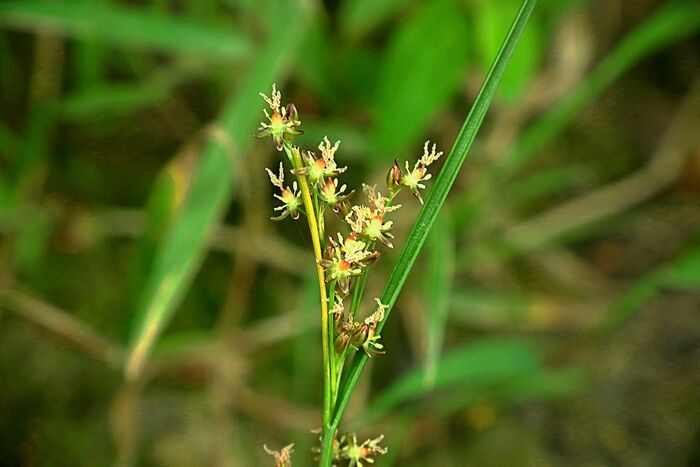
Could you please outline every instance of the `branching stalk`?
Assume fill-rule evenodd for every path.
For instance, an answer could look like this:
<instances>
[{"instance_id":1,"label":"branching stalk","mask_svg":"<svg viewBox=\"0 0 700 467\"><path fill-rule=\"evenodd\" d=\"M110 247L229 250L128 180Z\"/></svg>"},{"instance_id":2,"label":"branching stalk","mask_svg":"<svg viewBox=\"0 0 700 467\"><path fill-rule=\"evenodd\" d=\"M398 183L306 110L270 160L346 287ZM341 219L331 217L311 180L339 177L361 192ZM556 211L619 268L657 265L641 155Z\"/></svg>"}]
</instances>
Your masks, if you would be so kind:
<instances>
[{"instance_id":1,"label":"branching stalk","mask_svg":"<svg viewBox=\"0 0 700 467\"><path fill-rule=\"evenodd\" d=\"M328 302L326 290L324 269L317 262L322 259L322 251L319 233L319 227L316 217L316 210L311 197L311 191L306 176L297 174L308 222L316 263L316 267L319 284L320 300L321 304L322 340L324 387L323 418L323 427L324 435L330 424L331 410L331 398L332 379L331 367L332 349L330 344ZM295 169L300 169L304 166L299 151L292 148L289 144L285 144L284 149L291 161Z\"/></svg>"}]
</instances>

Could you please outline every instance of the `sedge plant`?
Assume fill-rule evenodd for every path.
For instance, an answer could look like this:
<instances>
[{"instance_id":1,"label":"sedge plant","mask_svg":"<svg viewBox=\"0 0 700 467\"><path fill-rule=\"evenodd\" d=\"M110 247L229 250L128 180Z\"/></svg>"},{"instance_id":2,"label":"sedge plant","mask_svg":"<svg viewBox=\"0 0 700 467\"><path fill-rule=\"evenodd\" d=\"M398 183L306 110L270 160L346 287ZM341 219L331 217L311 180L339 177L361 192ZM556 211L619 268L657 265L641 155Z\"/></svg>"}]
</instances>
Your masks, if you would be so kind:
<instances>
[{"instance_id":1,"label":"sedge plant","mask_svg":"<svg viewBox=\"0 0 700 467\"><path fill-rule=\"evenodd\" d=\"M419 192L427 187L422 183L431 178L427 168L442 156L435 144L425 143L422 156L413 164L406 162L403 169L396 160L388 170L385 189L363 183L364 200L355 204L353 194L339 178L348 168L339 166L335 158L340 142L332 143L327 137L318 145L318 152L303 150L294 144L295 137L303 133L297 108L292 104L283 105L281 94L273 84L271 96L260 93L270 109L264 109L266 120L261 125L255 137L272 139L277 150L284 154L277 171L267 170L271 182L278 191L275 196L281 204L275 208L274 220L306 218L311 238L319 287L323 362L323 418L320 433L319 463L320 467L339 466L361 466L372 462L387 450L381 444L383 436L359 442L353 433L340 434L338 430L343 413L368 359L386 352L380 341L380 333L437 216L471 147L511 56L537 0L524 0L497 55L457 138L425 202ZM376 307L363 313L359 311L370 266L380 258L379 245L392 248L393 221L388 218L401 206L395 203L397 195L406 188L423 206L422 207L381 297L375 299ZM291 467L292 444L277 451L265 449L275 460L276 467ZM329 233L325 229L327 216L337 216L344 231Z\"/></svg>"},{"instance_id":2,"label":"sedge plant","mask_svg":"<svg viewBox=\"0 0 700 467\"><path fill-rule=\"evenodd\" d=\"M438 151L435 144L425 143L422 156L411 166L407 161L403 170L396 159L386 175L386 190L363 183L364 203L353 204L355 190L349 191L347 185L340 182L340 177L348 169L337 164L336 157L340 142L332 143L326 136L318 146L318 152L301 149L294 144L295 137L303 132L295 104L283 106L281 94L273 83L271 96L260 93L270 109L264 109L267 121L262 123L256 136L260 138L271 137L278 151L285 153L288 168L282 160L277 171L266 169L272 184L278 192L274 196L280 202L273 220L306 218L311 238L319 285L324 379L322 439L327 434L338 397L339 384L348 359L353 351L362 351L368 358L385 353L376 329L384 319L386 306L376 297L374 309L363 318L359 315L369 269L380 257L379 245L392 249L394 223L388 217L402 206L395 202L397 195L407 188L419 202L424 203L420 191L426 188L425 182L432 177L427 168L444 154ZM359 443L352 433L334 438L332 459L337 464L360 465L387 451L380 444L382 436ZM326 231L328 216L337 216L344 231L330 233ZM279 463L290 455L291 447L278 452L271 451ZM292 183L284 180L294 176Z\"/></svg>"}]
</instances>

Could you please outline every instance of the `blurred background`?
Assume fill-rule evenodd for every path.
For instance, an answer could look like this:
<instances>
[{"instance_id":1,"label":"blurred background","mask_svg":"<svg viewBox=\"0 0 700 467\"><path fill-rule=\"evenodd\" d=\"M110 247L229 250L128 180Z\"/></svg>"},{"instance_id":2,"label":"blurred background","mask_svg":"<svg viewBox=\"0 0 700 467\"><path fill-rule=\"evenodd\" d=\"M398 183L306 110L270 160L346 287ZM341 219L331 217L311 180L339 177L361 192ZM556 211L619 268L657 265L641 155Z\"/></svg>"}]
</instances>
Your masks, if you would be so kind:
<instances>
[{"instance_id":1,"label":"blurred background","mask_svg":"<svg viewBox=\"0 0 700 467\"><path fill-rule=\"evenodd\" d=\"M342 182L381 184L393 159L415 160L428 137L448 152L520 3L516 0L123 0L6 0L0 3L0 466L253 466L273 464L262 448L295 443L295 466L312 465L313 429L320 427L321 359L316 286L307 230L300 222L271 223L272 189L263 168L276 166L280 157L269 142L252 139L273 81L299 110L305 132L299 143L313 149L324 135L342 141L337 159L350 167ZM700 1L540 0L480 134L384 332L387 355L372 360L349 407L343 427L365 438L385 434L389 452L376 466L700 466ZM379 295L419 207L407 196L396 216L396 246L373 268L366 300ZM125 381L126 354L145 355L139 376Z\"/></svg>"}]
</instances>

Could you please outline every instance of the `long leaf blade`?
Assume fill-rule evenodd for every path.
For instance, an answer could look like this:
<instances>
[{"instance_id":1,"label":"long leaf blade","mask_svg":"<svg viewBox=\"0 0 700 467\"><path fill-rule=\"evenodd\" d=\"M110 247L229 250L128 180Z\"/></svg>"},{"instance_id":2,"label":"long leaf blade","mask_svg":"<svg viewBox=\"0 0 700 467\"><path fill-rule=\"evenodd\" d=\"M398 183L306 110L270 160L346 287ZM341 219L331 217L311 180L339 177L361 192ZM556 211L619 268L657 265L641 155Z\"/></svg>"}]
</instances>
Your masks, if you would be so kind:
<instances>
[{"instance_id":1,"label":"long leaf blade","mask_svg":"<svg viewBox=\"0 0 700 467\"><path fill-rule=\"evenodd\" d=\"M113 5L103 5L84 1L70 2L57 2L42 0L20 1L0 2L0 26L37 31L49 28L69 36L91 41L101 41L115 46L137 48L174 53L185 53L208 58L229 60L241 58L251 50L250 41L243 35L229 28L194 22L183 17L142 9Z\"/></svg>"},{"instance_id":2,"label":"long leaf blade","mask_svg":"<svg viewBox=\"0 0 700 467\"><path fill-rule=\"evenodd\" d=\"M537 0L524 0L500 49L486 77L481 89L469 114L420 213L383 292L381 301L388 306L385 318L379 325L379 332L386 321L426 239L429 231L443 205L476 136L508 63ZM364 353L358 352L351 363L338 395L338 400L332 420L333 428L337 428L344 410L367 362L367 357Z\"/></svg>"},{"instance_id":3,"label":"long leaf blade","mask_svg":"<svg viewBox=\"0 0 700 467\"><path fill-rule=\"evenodd\" d=\"M229 105L224 109L210 138L202 153L202 157L188 188L186 198L176 216L170 223L158 250L154 253L151 272L146 280L137 309L130 340L125 372L127 379L134 380L139 376L154 344L165 327L170 321L183 298L206 252L207 234L219 219L231 194L234 169L229 146L233 145L236 151L241 152L250 144L249 129L254 126L258 111L255 102L262 83L272 83L293 55L307 25L307 9L302 6L287 12L286 16L295 27L285 28L284 33L276 34L268 46L261 52L249 75Z\"/></svg>"}]
</instances>

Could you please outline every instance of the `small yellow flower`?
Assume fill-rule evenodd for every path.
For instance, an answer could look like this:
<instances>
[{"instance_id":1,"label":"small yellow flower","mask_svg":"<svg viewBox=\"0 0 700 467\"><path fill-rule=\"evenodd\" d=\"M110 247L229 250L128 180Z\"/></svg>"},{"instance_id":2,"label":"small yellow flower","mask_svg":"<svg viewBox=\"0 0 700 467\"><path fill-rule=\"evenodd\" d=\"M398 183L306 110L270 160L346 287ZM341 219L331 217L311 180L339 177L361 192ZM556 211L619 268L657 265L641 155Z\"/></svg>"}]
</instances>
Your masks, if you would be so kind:
<instances>
[{"instance_id":1,"label":"small yellow flower","mask_svg":"<svg viewBox=\"0 0 700 467\"><path fill-rule=\"evenodd\" d=\"M262 93L260 93L272 112L271 116L266 109L262 109L269 122L261 122L259 129L255 136L257 138L272 137L278 150L282 150L285 141L291 141L297 135L303 134L303 131L299 129L301 122L298 118L298 114L296 108L293 104L289 104L285 107L281 107L281 94L273 83L272 89L271 98Z\"/></svg>"},{"instance_id":2,"label":"small yellow flower","mask_svg":"<svg viewBox=\"0 0 700 467\"><path fill-rule=\"evenodd\" d=\"M273 195L284 204L274 208L274 211L282 211L282 213L278 216L270 218L273 220L281 220L290 215L293 219L298 219L301 206L301 201L296 180L292 185L291 189L287 186L284 185L284 170L282 162L280 162L279 170L279 174L275 175L272 171L266 168L272 184L280 190L280 194Z\"/></svg>"},{"instance_id":3,"label":"small yellow flower","mask_svg":"<svg viewBox=\"0 0 700 467\"><path fill-rule=\"evenodd\" d=\"M292 172L298 175L304 175L308 177L309 181L312 185L318 184L328 177L335 177L347 170L347 166L343 167L338 167L334 157L341 141L337 141L332 145L326 136L323 140L318 147L321 154L318 158L312 151L307 151L302 154L305 166Z\"/></svg>"},{"instance_id":4,"label":"small yellow flower","mask_svg":"<svg viewBox=\"0 0 700 467\"><path fill-rule=\"evenodd\" d=\"M418 189L425 189L425 185L421 182L431 179L432 175L427 172L427 167L437 160L442 156L443 152L436 152L436 144L433 144L431 149L429 146L430 141L426 141L424 147L424 154L416 163L411 171L408 161L405 164L406 172L401 179L400 184L407 187L416 198L423 204L423 200Z\"/></svg>"}]
</instances>

